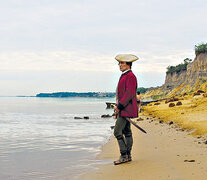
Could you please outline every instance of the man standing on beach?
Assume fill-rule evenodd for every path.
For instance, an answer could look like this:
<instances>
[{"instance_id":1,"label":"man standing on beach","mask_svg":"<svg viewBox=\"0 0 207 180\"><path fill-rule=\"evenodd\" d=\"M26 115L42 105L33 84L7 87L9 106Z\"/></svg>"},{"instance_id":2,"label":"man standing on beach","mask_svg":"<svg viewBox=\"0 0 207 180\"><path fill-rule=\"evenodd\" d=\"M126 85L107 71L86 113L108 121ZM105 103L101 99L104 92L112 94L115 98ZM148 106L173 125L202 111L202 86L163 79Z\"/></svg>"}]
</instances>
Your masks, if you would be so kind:
<instances>
[{"instance_id":1,"label":"man standing on beach","mask_svg":"<svg viewBox=\"0 0 207 180\"><path fill-rule=\"evenodd\" d=\"M135 76L131 70L132 62L136 61L139 58L134 55L128 54L120 54L115 57L115 58L119 63L119 67L122 72L122 74L119 80L116 92L116 98L117 100L116 105L114 108L115 113L117 113L117 119L114 130L114 135L117 139L121 155L119 159L113 162L116 165L123 163L128 162L132 160L131 155L131 151L133 143L131 127L130 126L130 122L125 118L133 118L138 116L138 112L136 95L137 87L137 80Z\"/></svg>"}]
</instances>

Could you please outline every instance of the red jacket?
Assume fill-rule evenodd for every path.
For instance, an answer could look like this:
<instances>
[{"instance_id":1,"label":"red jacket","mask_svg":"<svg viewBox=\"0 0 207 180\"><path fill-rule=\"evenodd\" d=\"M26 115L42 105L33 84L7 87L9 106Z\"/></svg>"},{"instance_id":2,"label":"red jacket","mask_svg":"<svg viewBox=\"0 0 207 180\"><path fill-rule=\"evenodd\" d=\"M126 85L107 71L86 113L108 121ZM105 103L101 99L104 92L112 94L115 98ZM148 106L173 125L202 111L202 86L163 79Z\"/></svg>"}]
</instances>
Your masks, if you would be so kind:
<instances>
[{"instance_id":1,"label":"red jacket","mask_svg":"<svg viewBox=\"0 0 207 180\"><path fill-rule=\"evenodd\" d=\"M138 117L138 112L136 95L137 87L137 80L135 76L131 70L130 70L121 75L117 88L116 96L118 101L118 105L117 106L120 111L120 116L127 117Z\"/></svg>"}]
</instances>

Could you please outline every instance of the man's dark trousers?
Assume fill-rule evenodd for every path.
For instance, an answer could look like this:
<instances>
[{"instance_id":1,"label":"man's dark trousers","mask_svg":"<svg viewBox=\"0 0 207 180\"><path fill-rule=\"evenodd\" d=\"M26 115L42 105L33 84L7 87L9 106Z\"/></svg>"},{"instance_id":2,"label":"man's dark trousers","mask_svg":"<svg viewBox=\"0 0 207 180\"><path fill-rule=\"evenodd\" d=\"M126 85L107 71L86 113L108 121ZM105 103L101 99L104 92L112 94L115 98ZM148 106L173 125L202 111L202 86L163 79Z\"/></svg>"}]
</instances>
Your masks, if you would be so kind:
<instances>
[{"instance_id":1,"label":"man's dark trousers","mask_svg":"<svg viewBox=\"0 0 207 180\"><path fill-rule=\"evenodd\" d=\"M117 119L114 130L114 135L117 139L119 146L121 155L125 155L128 154L128 156L131 152L132 147L133 143L132 133L131 131L130 124L129 120L128 122L125 117L118 116Z\"/></svg>"}]
</instances>

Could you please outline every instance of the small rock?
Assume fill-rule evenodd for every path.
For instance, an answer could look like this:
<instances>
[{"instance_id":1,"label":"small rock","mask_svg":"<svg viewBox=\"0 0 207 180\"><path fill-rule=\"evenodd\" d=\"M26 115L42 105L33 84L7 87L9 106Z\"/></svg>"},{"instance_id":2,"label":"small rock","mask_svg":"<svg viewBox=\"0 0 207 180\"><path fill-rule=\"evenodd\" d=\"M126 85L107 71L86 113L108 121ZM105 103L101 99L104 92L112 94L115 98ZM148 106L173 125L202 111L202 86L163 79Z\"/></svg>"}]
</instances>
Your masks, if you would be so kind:
<instances>
[{"instance_id":1,"label":"small rock","mask_svg":"<svg viewBox=\"0 0 207 180\"><path fill-rule=\"evenodd\" d=\"M173 101L179 101L179 99L175 97L173 97Z\"/></svg>"},{"instance_id":2,"label":"small rock","mask_svg":"<svg viewBox=\"0 0 207 180\"><path fill-rule=\"evenodd\" d=\"M180 114L184 114L184 112L183 112Z\"/></svg>"},{"instance_id":3,"label":"small rock","mask_svg":"<svg viewBox=\"0 0 207 180\"><path fill-rule=\"evenodd\" d=\"M201 94L198 92L194 93L193 96L196 96Z\"/></svg>"},{"instance_id":4,"label":"small rock","mask_svg":"<svg viewBox=\"0 0 207 180\"><path fill-rule=\"evenodd\" d=\"M89 117L87 116L82 117L85 119L89 119Z\"/></svg>"},{"instance_id":5,"label":"small rock","mask_svg":"<svg viewBox=\"0 0 207 180\"><path fill-rule=\"evenodd\" d=\"M115 126L110 126L111 129L114 129Z\"/></svg>"},{"instance_id":6,"label":"small rock","mask_svg":"<svg viewBox=\"0 0 207 180\"><path fill-rule=\"evenodd\" d=\"M174 107L176 105L174 103L170 103L169 106L170 107Z\"/></svg>"},{"instance_id":7,"label":"small rock","mask_svg":"<svg viewBox=\"0 0 207 180\"><path fill-rule=\"evenodd\" d=\"M182 105L182 102L180 101L179 100L176 104L176 106L178 106Z\"/></svg>"},{"instance_id":8,"label":"small rock","mask_svg":"<svg viewBox=\"0 0 207 180\"><path fill-rule=\"evenodd\" d=\"M160 105L162 103L158 103L158 102L153 105Z\"/></svg>"},{"instance_id":9,"label":"small rock","mask_svg":"<svg viewBox=\"0 0 207 180\"><path fill-rule=\"evenodd\" d=\"M149 119L147 116L147 121Z\"/></svg>"},{"instance_id":10,"label":"small rock","mask_svg":"<svg viewBox=\"0 0 207 180\"><path fill-rule=\"evenodd\" d=\"M159 123L163 123L165 121L161 120L160 119Z\"/></svg>"},{"instance_id":11,"label":"small rock","mask_svg":"<svg viewBox=\"0 0 207 180\"><path fill-rule=\"evenodd\" d=\"M172 121L170 121L169 124L170 125L174 124L174 122Z\"/></svg>"},{"instance_id":12,"label":"small rock","mask_svg":"<svg viewBox=\"0 0 207 180\"><path fill-rule=\"evenodd\" d=\"M206 93L204 91L200 90L198 90L197 93Z\"/></svg>"},{"instance_id":13,"label":"small rock","mask_svg":"<svg viewBox=\"0 0 207 180\"><path fill-rule=\"evenodd\" d=\"M108 114L106 115L102 115L101 118L107 118L112 117L112 116Z\"/></svg>"},{"instance_id":14,"label":"small rock","mask_svg":"<svg viewBox=\"0 0 207 180\"><path fill-rule=\"evenodd\" d=\"M74 119L82 119L84 118L78 117L74 117Z\"/></svg>"},{"instance_id":15,"label":"small rock","mask_svg":"<svg viewBox=\"0 0 207 180\"><path fill-rule=\"evenodd\" d=\"M204 144L207 144L207 141L205 141Z\"/></svg>"},{"instance_id":16,"label":"small rock","mask_svg":"<svg viewBox=\"0 0 207 180\"><path fill-rule=\"evenodd\" d=\"M202 95L204 96L202 97L207 97L207 93L206 93Z\"/></svg>"},{"instance_id":17,"label":"small rock","mask_svg":"<svg viewBox=\"0 0 207 180\"><path fill-rule=\"evenodd\" d=\"M135 120L140 121L145 120L142 118L140 117Z\"/></svg>"},{"instance_id":18,"label":"small rock","mask_svg":"<svg viewBox=\"0 0 207 180\"><path fill-rule=\"evenodd\" d=\"M195 162L195 160L184 160L184 162Z\"/></svg>"}]
</instances>

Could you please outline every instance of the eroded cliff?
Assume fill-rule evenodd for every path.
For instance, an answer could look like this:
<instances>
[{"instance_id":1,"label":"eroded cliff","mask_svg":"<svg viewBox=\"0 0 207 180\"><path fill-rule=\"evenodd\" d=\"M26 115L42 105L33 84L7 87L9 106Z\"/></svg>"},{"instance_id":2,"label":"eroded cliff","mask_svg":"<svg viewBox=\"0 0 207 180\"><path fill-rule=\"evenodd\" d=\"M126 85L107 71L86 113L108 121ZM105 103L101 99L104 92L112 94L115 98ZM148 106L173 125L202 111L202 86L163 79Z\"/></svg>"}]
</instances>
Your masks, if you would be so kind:
<instances>
[{"instance_id":1,"label":"eroded cliff","mask_svg":"<svg viewBox=\"0 0 207 180\"><path fill-rule=\"evenodd\" d=\"M187 68L188 69L183 71L176 73L178 72L171 73L167 73L166 75L165 82L163 86L164 89L172 89L177 87L184 83L187 85L191 85L192 86L196 83L198 79L206 79L207 77L207 54L202 53L197 56L196 57L192 63L188 64Z\"/></svg>"},{"instance_id":2,"label":"eroded cliff","mask_svg":"<svg viewBox=\"0 0 207 180\"><path fill-rule=\"evenodd\" d=\"M194 61L188 64L186 70L178 71L180 72L166 73L165 83L160 87L154 88L153 88L147 91L144 96L145 98L149 98L149 97L158 99L168 97L170 97L185 93L190 94L198 90L202 90L206 92L207 92L207 54L205 53L201 53L195 57Z\"/></svg>"}]
</instances>

